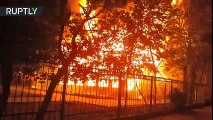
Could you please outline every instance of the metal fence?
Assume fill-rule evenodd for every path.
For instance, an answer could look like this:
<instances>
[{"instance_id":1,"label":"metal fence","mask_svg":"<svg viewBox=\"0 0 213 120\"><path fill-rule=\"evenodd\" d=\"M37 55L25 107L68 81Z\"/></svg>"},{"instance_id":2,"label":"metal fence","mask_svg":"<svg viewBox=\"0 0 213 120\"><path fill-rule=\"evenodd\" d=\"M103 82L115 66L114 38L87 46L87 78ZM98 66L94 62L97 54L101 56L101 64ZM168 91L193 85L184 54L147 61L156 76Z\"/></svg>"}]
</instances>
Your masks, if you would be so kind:
<instances>
[{"instance_id":1,"label":"metal fence","mask_svg":"<svg viewBox=\"0 0 213 120\"><path fill-rule=\"evenodd\" d=\"M119 78L114 76L110 76L106 77L102 76L97 80L88 80L84 82L79 81L75 82L71 80L68 81L65 93L66 100L62 100L63 87L64 83L60 82L55 89L55 91L53 94L51 102L47 111L45 115L45 120L59 120L61 117L61 111L64 111L63 118L66 120L74 119L73 120L87 119L100 120L118 118L124 116L139 114L144 114L148 112L168 110L173 108L171 101L171 95L174 89L174 88L183 89L183 82L181 81L174 80L150 76L140 75L142 76L132 76L127 78L123 77ZM10 89L11 89L10 96L8 100L8 104L6 109L3 114L3 120L33 120L46 94L46 91L51 81L47 79L43 80L38 80L30 79L25 77L22 79L12 81ZM195 103L204 102L204 92L207 85L196 84L194 101ZM62 103L64 103L64 107L62 110Z\"/></svg>"}]
</instances>

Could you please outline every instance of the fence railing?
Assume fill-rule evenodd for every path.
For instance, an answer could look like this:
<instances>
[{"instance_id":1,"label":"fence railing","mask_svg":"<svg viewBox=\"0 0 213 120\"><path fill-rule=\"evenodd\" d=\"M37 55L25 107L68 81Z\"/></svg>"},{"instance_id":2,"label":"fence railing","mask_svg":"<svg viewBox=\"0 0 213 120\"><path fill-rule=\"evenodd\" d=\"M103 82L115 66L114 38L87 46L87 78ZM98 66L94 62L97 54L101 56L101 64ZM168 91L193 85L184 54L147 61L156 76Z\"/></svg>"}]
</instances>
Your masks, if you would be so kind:
<instances>
[{"instance_id":1,"label":"fence railing","mask_svg":"<svg viewBox=\"0 0 213 120\"><path fill-rule=\"evenodd\" d=\"M118 118L122 116L137 114L144 114L148 112L168 110L168 109L172 109L171 99L171 95L174 88L183 89L184 82L180 81L163 78L148 76L144 76L140 76L128 78L106 77L101 77L97 80L88 80L83 82L79 81L76 82L69 80L66 86L66 91L63 90L64 83L62 81L57 85L53 94L51 102L45 115L45 120L58 120L63 119L67 120L74 119L96 119L101 120L114 118ZM13 80L11 84L10 91L10 96L8 100L8 104L6 109L3 114L3 120L11 120L15 119L24 120L33 120L46 94L47 89L50 83L50 80L39 80L35 81L31 79L22 79L20 80ZM198 103L199 102L204 102L204 92L207 85L196 84L194 101ZM63 94L65 95L65 99L62 99ZM61 107L62 102L65 107Z\"/></svg>"}]
</instances>

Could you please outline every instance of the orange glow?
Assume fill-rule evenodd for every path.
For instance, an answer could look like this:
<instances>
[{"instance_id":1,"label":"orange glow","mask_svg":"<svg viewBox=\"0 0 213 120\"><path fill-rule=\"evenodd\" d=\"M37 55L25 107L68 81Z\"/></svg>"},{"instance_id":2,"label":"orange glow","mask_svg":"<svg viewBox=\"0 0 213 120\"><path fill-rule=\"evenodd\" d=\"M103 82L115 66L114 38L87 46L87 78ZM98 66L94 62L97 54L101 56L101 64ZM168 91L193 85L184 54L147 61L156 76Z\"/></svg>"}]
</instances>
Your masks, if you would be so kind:
<instances>
[{"instance_id":1,"label":"orange glow","mask_svg":"<svg viewBox=\"0 0 213 120\"><path fill-rule=\"evenodd\" d=\"M96 81L94 80L88 80L87 86L96 86Z\"/></svg>"},{"instance_id":2,"label":"orange glow","mask_svg":"<svg viewBox=\"0 0 213 120\"><path fill-rule=\"evenodd\" d=\"M70 85L74 85L75 84L74 81L70 80L69 79L67 84Z\"/></svg>"},{"instance_id":3,"label":"orange glow","mask_svg":"<svg viewBox=\"0 0 213 120\"><path fill-rule=\"evenodd\" d=\"M76 84L78 86L83 86L84 85L83 82L84 81L78 80Z\"/></svg>"},{"instance_id":4,"label":"orange glow","mask_svg":"<svg viewBox=\"0 0 213 120\"><path fill-rule=\"evenodd\" d=\"M115 51L123 51L125 49L123 47L125 46L121 43L114 43L112 47L114 50Z\"/></svg>"},{"instance_id":5,"label":"orange glow","mask_svg":"<svg viewBox=\"0 0 213 120\"><path fill-rule=\"evenodd\" d=\"M87 1L85 0L79 0L79 5L80 3L82 7L86 7L87 5ZM83 13L83 9L81 7L80 9L80 13Z\"/></svg>"},{"instance_id":6,"label":"orange glow","mask_svg":"<svg viewBox=\"0 0 213 120\"><path fill-rule=\"evenodd\" d=\"M94 20L90 20L85 23L85 29L88 30L95 29L95 25L97 22L97 18L92 19ZM91 11L93 12L88 16L93 17L95 15L95 11ZM96 29L97 29L97 28L96 27Z\"/></svg>"},{"instance_id":7,"label":"orange glow","mask_svg":"<svg viewBox=\"0 0 213 120\"><path fill-rule=\"evenodd\" d=\"M105 80L101 80L101 82L100 80L98 84L99 86L100 87L108 87L109 86L109 82Z\"/></svg>"},{"instance_id":8,"label":"orange glow","mask_svg":"<svg viewBox=\"0 0 213 120\"><path fill-rule=\"evenodd\" d=\"M88 30L93 30L98 28L95 28L95 24L97 23L97 18L93 18L95 19L90 20L85 23L84 28L89 31L89 33L88 31L90 38L92 35L96 35ZM79 0L79 4L83 5L81 6L83 7L87 7L87 0ZM94 12L93 10L89 16L92 17L95 15L95 9ZM82 13L83 15L84 12L82 8L80 8L80 13Z\"/></svg>"},{"instance_id":9,"label":"orange glow","mask_svg":"<svg viewBox=\"0 0 213 120\"><path fill-rule=\"evenodd\" d=\"M130 79L127 80L127 84L128 86L127 87L128 91L132 91L135 87L135 81L134 81ZM117 81L113 81L112 84L112 88L118 88L119 84L119 82Z\"/></svg>"},{"instance_id":10,"label":"orange glow","mask_svg":"<svg viewBox=\"0 0 213 120\"><path fill-rule=\"evenodd\" d=\"M183 4L183 0L172 0L171 5L174 6L179 6L182 2Z\"/></svg>"},{"instance_id":11,"label":"orange glow","mask_svg":"<svg viewBox=\"0 0 213 120\"><path fill-rule=\"evenodd\" d=\"M172 5L176 5L178 0L172 0L171 6Z\"/></svg>"},{"instance_id":12,"label":"orange glow","mask_svg":"<svg viewBox=\"0 0 213 120\"><path fill-rule=\"evenodd\" d=\"M107 51L111 51L108 49L112 49L114 57L115 56L120 56L123 51L125 50L125 47L123 43L122 42L124 37L128 36L128 32L127 34L125 30L120 30L118 35L116 37L117 41L110 44L113 44L109 47L111 48L105 48L103 47L99 54L102 58L106 55L111 53L104 52ZM97 23L98 19L96 17L95 19L87 21L84 26L84 29L88 31L87 37L96 36L96 34L89 31L89 30L99 29L94 25ZM167 78L167 76L164 71L164 63L161 63L158 59L157 61L157 56L153 55L154 63L155 66L158 70L160 72L155 75L158 77L162 77ZM127 78L127 87L128 91L136 90L136 84L139 88L139 84L140 85L142 80L130 78ZM107 87L112 86L112 88L118 88L119 84L118 80L112 79L112 84L109 84L109 81L105 80L102 80L98 82L98 86L101 87ZM136 53L138 53L142 56L143 55L148 55L150 58L150 52L148 48L147 48L144 50L136 48ZM92 80L88 79L87 84L87 86L96 86L96 80ZM151 71L150 73L146 68L140 68L141 72L143 72L144 75L152 75ZM133 60L133 63L137 66L141 66L143 63L143 61L139 59L137 60ZM80 63L78 64L83 64L88 63L88 60L83 58L79 58L77 61ZM87 7L86 0L79 0L79 5L80 3L83 7ZM83 82L80 80L78 80L76 84L78 86L84 86ZM172 5L177 5L179 1L179 0L172 0ZM70 80L68 81L68 85L75 85L74 81ZM95 15L96 13L96 11L92 11L92 12L89 16L91 17ZM157 50L152 49L151 51L153 54L157 54ZM106 67L101 65L97 67L99 68L98 69L105 69ZM165 42L166 41L170 40L170 36L166 36L165 38ZM78 43L81 39L79 35L76 39L76 40ZM82 13L84 12L82 8L81 7L79 12ZM98 72L98 70L94 68L93 72ZM66 42L68 41L70 44L71 40L72 39L68 39ZM58 84L63 85L63 81ZM63 48L68 51L66 47ZM158 23L161 21L155 21ZM138 58L134 58L132 59L136 59ZM160 67L156 67L160 65ZM72 19L71 16L70 19ZM138 97L141 98L141 96ZM159 23L162 24L164 23ZM114 38L109 38L112 39Z\"/></svg>"},{"instance_id":13,"label":"orange glow","mask_svg":"<svg viewBox=\"0 0 213 120\"><path fill-rule=\"evenodd\" d=\"M119 83L117 82L119 81L113 81L112 84L112 88L118 88Z\"/></svg>"},{"instance_id":14,"label":"orange glow","mask_svg":"<svg viewBox=\"0 0 213 120\"><path fill-rule=\"evenodd\" d=\"M134 89L135 87L135 82L132 80L127 80L127 85L128 83L127 89L130 91Z\"/></svg>"},{"instance_id":15,"label":"orange glow","mask_svg":"<svg viewBox=\"0 0 213 120\"><path fill-rule=\"evenodd\" d=\"M63 85L64 84L62 80L61 82L60 80L59 85Z\"/></svg>"}]
</instances>

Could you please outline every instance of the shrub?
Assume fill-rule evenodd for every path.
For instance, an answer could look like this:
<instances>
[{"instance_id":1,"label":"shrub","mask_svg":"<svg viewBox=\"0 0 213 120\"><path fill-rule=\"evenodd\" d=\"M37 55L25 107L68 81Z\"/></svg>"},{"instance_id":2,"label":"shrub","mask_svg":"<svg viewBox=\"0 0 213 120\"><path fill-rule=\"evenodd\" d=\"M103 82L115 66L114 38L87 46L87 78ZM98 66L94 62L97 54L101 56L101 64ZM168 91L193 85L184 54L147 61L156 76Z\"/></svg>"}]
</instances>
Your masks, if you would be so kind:
<instances>
[{"instance_id":1,"label":"shrub","mask_svg":"<svg viewBox=\"0 0 213 120\"><path fill-rule=\"evenodd\" d=\"M172 95L171 96L171 101L174 105L175 109L179 110L185 106L187 99L187 94L183 92L182 93L179 89L175 88L173 91Z\"/></svg>"}]
</instances>

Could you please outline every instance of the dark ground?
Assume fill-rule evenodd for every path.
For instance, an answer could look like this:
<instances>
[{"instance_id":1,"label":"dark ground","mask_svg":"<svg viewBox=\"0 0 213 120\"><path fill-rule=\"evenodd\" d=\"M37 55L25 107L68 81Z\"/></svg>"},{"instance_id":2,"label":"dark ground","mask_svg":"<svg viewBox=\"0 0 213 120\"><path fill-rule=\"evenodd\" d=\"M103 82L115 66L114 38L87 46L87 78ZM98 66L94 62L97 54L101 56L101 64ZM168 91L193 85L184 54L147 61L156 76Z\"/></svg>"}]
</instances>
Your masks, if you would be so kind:
<instances>
[{"instance_id":1,"label":"dark ground","mask_svg":"<svg viewBox=\"0 0 213 120\"><path fill-rule=\"evenodd\" d=\"M208 106L208 107L201 108L199 109L195 109L184 111L177 113L169 115L157 117L148 119L149 120L212 120L212 106Z\"/></svg>"}]
</instances>

